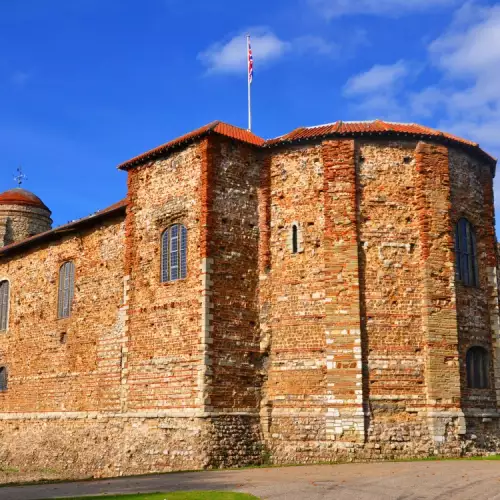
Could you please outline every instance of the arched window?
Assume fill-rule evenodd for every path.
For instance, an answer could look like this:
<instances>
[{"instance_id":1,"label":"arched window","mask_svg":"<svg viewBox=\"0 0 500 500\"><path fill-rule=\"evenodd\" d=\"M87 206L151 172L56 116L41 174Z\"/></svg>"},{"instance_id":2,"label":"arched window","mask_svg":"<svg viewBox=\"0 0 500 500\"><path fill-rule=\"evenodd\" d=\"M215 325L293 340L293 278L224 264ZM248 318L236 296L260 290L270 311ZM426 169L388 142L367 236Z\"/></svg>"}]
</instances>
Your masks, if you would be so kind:
<instances>
[{"instance_id":1,"label":"arched window","mask_svg":"<svg viewBox=\"0 0 500 500\"><path fill-rule=\"evenodd\" d=\"M298 228L297 224L293 224L292 229L292 253L294 254L298 253L299 246L298 245Z\"/></svg>"},{"instance_id":2,"label":"arched window","mask_svg":"<svg viewBox=\"0 0 500 500\"><path fill-rule=\"evenodd\" d=\"M60 268L59 275L58 306L58 318L68 318L71 314L72 305L74 294L74 278L75 268L72 261L65 262Z\"/></svg>"},{"instance_id":3,"label":"arched window","mask_svg":"<svg viewBox=\"0 0 500 500\"><path fill-rule=\"evenodd\" d=\"M6 331L8 328L9 300L9 296L10 292L9 282L6 280L0 282L0 331Z\"/></svg>"},{"instance_id":4,"label":"arched window","mask_svg":"<svg viewBox=\"0 0 500 500\"><path fill-rule=\"evenodd\" d=\"M479 284L476 250L476 240L474 228L467 219L461 217L456 226L455 240L456 262L456 267L457 279L465 285L474 286L478 286Z\"/></svg>"},{"instance_id":5,"label":"arched window","mask_svg":"<svg viewBox=\"0 0 500 500\"><path fill-rule=\"evenodd\" d=\"M174 224L165 230L162 235L161 250L161 282L173 281L186 278L187 272L187 229L182 224Z\"/></svg>"},{"instance_id":6,"label":"arched window","mask_svg":"<svg viewBox=\"0 0 500 500\"><path fill-rule=\"evenodd\" d=\"M489 387L489 358L487 349L477 346L476 346L469 349L466 356L467 383L469 388L485 389Z\"/></svg>"}]
</instances>

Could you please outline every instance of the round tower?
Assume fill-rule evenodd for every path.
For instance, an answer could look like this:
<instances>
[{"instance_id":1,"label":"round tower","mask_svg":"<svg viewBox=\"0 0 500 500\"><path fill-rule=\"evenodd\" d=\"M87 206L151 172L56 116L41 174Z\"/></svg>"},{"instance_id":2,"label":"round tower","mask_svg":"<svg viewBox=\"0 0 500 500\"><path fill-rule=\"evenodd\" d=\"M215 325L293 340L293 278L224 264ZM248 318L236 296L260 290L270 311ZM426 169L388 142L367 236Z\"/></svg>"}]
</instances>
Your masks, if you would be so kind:
<instances>
[{"instance_id":1,"label":"round tower","mask_svg":"<svg viewBox=\"0 0 500 500\"><path fill-rule=\"evenodd\" d=\"M52 226L51 212L41 199L29 191L18 187L4 192L0 194L0 247L21 241L37 234L50 230Z\"/></svg>"}]
</instances>

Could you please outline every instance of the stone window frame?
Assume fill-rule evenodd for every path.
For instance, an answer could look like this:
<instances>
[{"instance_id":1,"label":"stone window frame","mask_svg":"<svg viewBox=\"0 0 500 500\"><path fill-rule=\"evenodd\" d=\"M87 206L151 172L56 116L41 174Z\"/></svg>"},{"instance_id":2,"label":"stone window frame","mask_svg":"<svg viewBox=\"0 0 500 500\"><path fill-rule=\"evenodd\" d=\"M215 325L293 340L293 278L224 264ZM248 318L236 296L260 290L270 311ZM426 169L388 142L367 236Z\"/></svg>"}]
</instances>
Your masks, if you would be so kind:
<instances>
[{"instance_id":1,"label":"stone window frame","mask_svg":"<svg viewBox=\"0 0 500 500\"><path fill-rule=\"evenodd\" d=\"M2 324L3 317L1 308L3 304L0 304L0 333L4 334L9 332L9 328L10 312L11 302L10 297L11 299L11 280L6 277L0 277L0 285L7 282L7 303L5 311L5 328L2 328Z\"/></svg>"},{"instance_id":2,"label":"stone window frame","mask_svg":"<svg viewBox=\"0 0 500 500\"><path fill-rule=\"evenodd\" d=\"M463 285L468 287L472 287L476 288L480 286L479 273L479 265L477 247L477 233L475 224L465 215L462 214L456 221L454 226L455 272L457 281ZM464 242L460 237L462 229L460 226L462 222L466 224L462 227L465 232L465 248L463 248Z\"/></svg>"},{"instance_id":3,"label":"stone window frame","mask_svg":"<svg viewBox=\"0 0 500 500\"><path fill-rule=\"evenodd\" d=\"M75 286L76 278L75 280L76 271L76 267L73 259L67 259L63 261L59 267L58 276L57 314L57 318L62 320L70 318L72 314L73 308ZM65 279L62 273L64 267L68 267L69 265L71 270L68 277L68 285L66 289L63 281ZM67 300L67 310L64 304Z\"/></svg>"},{"instance_id":4,"label":"stone window frame","mask_svg":"<svg viewBox=\"0 0 500 500\"><path fill-rule=\"evenodd\" d=\"M188 273L188 228L182 221L178 220L171 222L166 228L161 231L160 240L160 283L165 284L186 280ZM172 253L171 249L172 235L172 228L179 227L177 239L177 273L175 277L172 277L172 270L170 261Z\"/></svg>"},{"instance_id":5,"label":"stone window frame","mask_svg":"<svg viewBox=\"0 0 500 500\"><path fill-rule=\"evenodd\" d=\"M487 390L491 388L490 371L490 351L482 345L474 344L468 348L465 354L465 367L467 388L471 390ZM482 355L482 359L474 360L472 358L475 354L477 356ZM475 363L473 367L471 367L473 361Z\"/></svg>"},{"instance_id":6,"label":"stone window frame","mask_svg":"<svg viewBox=\"0 0 500 500\"><path fill-rule=\"evenodd\" d=\"M299 254L304 252L304 246L303 232L300 223L297 221L293 221L290 226L288 233L287 241L287 245L290 252L293 255ZM295 242L296 244L296 249L295 246ZM296 239L296 243L294 240Z\"/></svg>"}]
</instances>

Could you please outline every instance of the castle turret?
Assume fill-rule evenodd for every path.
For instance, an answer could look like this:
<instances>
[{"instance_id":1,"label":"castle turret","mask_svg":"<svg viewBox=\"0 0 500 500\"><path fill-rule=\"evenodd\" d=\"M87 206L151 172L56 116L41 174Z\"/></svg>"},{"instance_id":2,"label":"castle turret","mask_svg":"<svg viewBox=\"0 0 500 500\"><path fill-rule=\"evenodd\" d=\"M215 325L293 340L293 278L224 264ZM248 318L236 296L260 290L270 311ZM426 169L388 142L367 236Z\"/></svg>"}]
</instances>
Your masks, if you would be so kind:
<instances>
[{"instance_id":1,"label":"castle turret","mask_svg":"<svg viewBox=\"0 0 500 500\"><path fill-rule=\"evenodd\" d=\"M50 230L52 226L51 212L41 199L29 191L21 188L14 188L0 194L0 247L13 243L18 242L42 232Z\"/></svg>"}]
</instances>

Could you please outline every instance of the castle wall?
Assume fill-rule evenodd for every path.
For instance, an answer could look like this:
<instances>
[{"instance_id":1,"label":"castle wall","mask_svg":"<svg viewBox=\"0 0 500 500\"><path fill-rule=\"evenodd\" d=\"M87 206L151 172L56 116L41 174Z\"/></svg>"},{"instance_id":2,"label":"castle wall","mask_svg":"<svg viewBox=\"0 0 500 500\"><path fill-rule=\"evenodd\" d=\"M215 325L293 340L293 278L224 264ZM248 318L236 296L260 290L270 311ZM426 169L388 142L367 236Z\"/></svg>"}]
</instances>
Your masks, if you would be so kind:
<instances>
[{"instance_id":1,"label":"castle wall","mask_svg":"<svg viewBox=\"0 0 500 500\"><path fill-rule=\"evenodd\" d=\"M129 172L125 262L127 299L126 331L128 339L123 367L123 384L126 395L121 411L139 414L154 421L158 414L185 419L185 433L164 436L165 445L174 452L166 461L163 470L183 468L182 462L175 459L175 450L186 446L185 455L191 457L191 468L239 465L258 461L260 456L256 382L252 354L258 341L256 331L257 219L256 182L259 172L251 151L214 138L207 138L149 164L135 168ZM184 224L188 235L186 279L164 283L160 281L160 238L164 230L173 223Z\"/></svg>"},{"instance_id":2,"label":"castle wall","mask_svg":"<svg viewBox=\"0 0 500 500\"><path fill-rule=\"evenodd\" d=\"M59 242L41 246L35 249L0 260L0 278L10 281L10 303L8 332L0 333L0 364L8 369L8 390L0 393L0 411L9 413L114 410L120 408L120 351L123 334L123 314L119 311L123 297L123 249L124 227L122 218L115 218L96 228L63 238ZM59 272L60 266L69 259L75 263L75 292L71 317L58 320L57 311Z\"/></svg>"},{"instance_id":3,"label":"castle wall","mask_svg":"<svg viewBox=\"0 0 500 500\"><path fill-rule=\"evenodd\" d=\"M261 177L261 213L268 218L269 234L261 230L265 238L261 244L260 293L262 348L268 357L261 412L263 431L272 453L277 461L297 461L315 453L311 448L312 441L324 441L326 434L325 420L327 387L326 370L324 248L323 238L325 225L324 206L324 181L322 151L321 145L306 145L273 151L266 163L269 172ZM298 227L298 253L292 253L292 226L295 222Z\"/></svg>"},{"instance_id":4,"label":"castle wall","mask_svg":"<svg viewBox=\"0 0 500 500\"><path fill-rule=\"evenodd\" d=\"M11 280L10 331L0 335L0 366L8 366L9 389L0 393L0 460L6 467L24 470L22 478L103 476L260 463L266 457L277 463L448 455L494 450L499 442L498 409L500 374L497 262L494 231L492 182L489 166L459 150L416 140L342 139L260 150L212 135L129 171L127 217L106 218L101 225L0 259L0 278ZM467 216L477 228L480 288L463 287L455 279L453 229L460 216ZM188 229L187 278L161 283L161 235L174 222ZM482 390L467 389L464 356L470 345L481 345L491 350L491 388ZM76 262L75 299L72 317L57 320L58 267L68 258ZM0 470L0 481L21 477L8 477Z\"/></svg>"},{"instance_id":5,"label":"castle wall","mask_svg":"<svg viewBox=\"0 0 500 500\"><path fill-rule=\"evenodd\" d=\"M212 222L209 229L209 254L211 261L210 281L211 285L211 311L213 318L210 323L211 342L209 349L211 367L209 397L211 411L234 412L248 412L258 417L259 397L257 374L260 348L258 294L258 207L257 190L260 172L260 164L253 149L227 140L215 140L210 161L214 164L210 208Z\"/></svg>"},{"instance_id":6,"label":"castle wall","mask_svg":"<svg viewBox=\"0 0 500 500\"><path fill-rule=\"evenodd\" d=\"M115 475L257 463L261 457L256 368L258 362L257 307L257 183L260 170L251 150L236 148L226 143L205 140L158 161L130 171L127 220L89 231L82 237L72 238L11 258L0 271L13 282L30 280L22 312L17 306L23 296L22 288L11 286L12 321L23 328L0 355L9 368L9 389L0 395L4 410L0 414L0 459L7 469L23 472L0 474L0 480L8 480ZM188 228L187 279L165 283L160 282L160 237L166 226L180 222ZM69 320L55 320L59 265L66 259L75 258L76 275L74 312ZM32 332L45 333L39 322L54 310L54 322L47 327L47 343L40 343L40 336L32 337ZM234 318L233 310L241 310L241 317ZM214 307L218 311L217 320L212 322ZM212 377L218 385L212 395ZM52 283L55 294L45 293ZM46 271L38 265L45 258ZM26 317L26 310L32 311L33 319Z\"/></svg>"},{"instance_id":7,"label":"castle wall","mask_svg":"<svg viewBox=\"0 0 500 500\"><path fill-rule=\"evenodd\" d=\"M498 433L497 421L469 420L469 433L464 416L468 402L464 386L465 360L463 329L467 321L482 324L485 342L491 344L491 333L498 319L498 301L487 253L493 251L492 195L483 194L477 203L482 209L482 260L484 287L475 293L482 297L482 305L455 291L453 223L455 206L473 204L474 186L466 198L452 190L470 185L455 163L465 154L452 151L450 160L447 147L412 141L358 141L326 141L320 146L304 146L275 151L269 160L270 174L261 178L261 223L268 221L270 229L260 244L260 273L261 329L264 345L270 344L270 356L261 413L264 436L276 462L302 462L340 458L405 457L441 453L457 455L476 446L491 449L492 444L470 436ZM308 226L298 254L291 254L288 235L293 222ZM491 183L490 170L484 170L478 181L483 193ZM494 390L488 391L489 408L494 409ZM471 306L487 312L475 318ZM316 165L316 178L312 177L311 163ZM300 255L305 257L301 268Z\"/></svg>"},{"instance_id":8,"label":"castle wall","mask_svg":"<svg viewBox=\"0 0 500 500\"><path fill-rule=\"evenodd\" d=\"M379 442L391 436L397 439L395 447L413 454L415 441L421 441L421 434L427 434L426 421L420 414L426 408L425 341L422 320L423 287L421 274L422 260L419 230L419 212L417 186L418 176L415 159L415 142L377 142L359 141L357 154L359 210L361 297L364 316L363 357L368 369L365 385L366 398L369 402L368 410L368 441Z\"/></svg>"},{"instance_id":9,"label":"castle wall","mask_svg":"<svg viewBox=\"0 0 500 500\"><path fill-rule=\"evenodd\" d=\"M202 318L200 301L202 280L200 252L201 238L201 192L202 188L201 167L202 142L191 145L164 158L131 170L128 175L128 208L126 228L126 259L125 263L127 286L127 352L124 361L124 382L126 394L123 410L168 410L180 412L195 412L200 406L198 380L198 372L201 368L202 354L199 350ZM188 230L187 261L187 279L161 283L160 276L161 235L173 223L182 223Z\"/></svg>"},{"instance_id":10,"label":"castle wall","mask_svg":"<svg viewBox=\"0 0 500 500\"><path fill-rule=\"evenodd\" d=\"M452 221L454 226L461 217L467 218L473 225L476 231L479 280L479 287L466 286L457 281L456 286L460 363L461 396L463 410L467 418L468 435L473 435L481 442L494 445L500 442L498 417L500 381L499 353L498 296L496 243L494 228L492 177L489 166L460 151L450 149L451 194L452 198ZM490 387L486 389L470 389L467 385L466 366L465 362L467 350L473 346L481 346L490 353Z\"/></svg>"}]
</instances>

